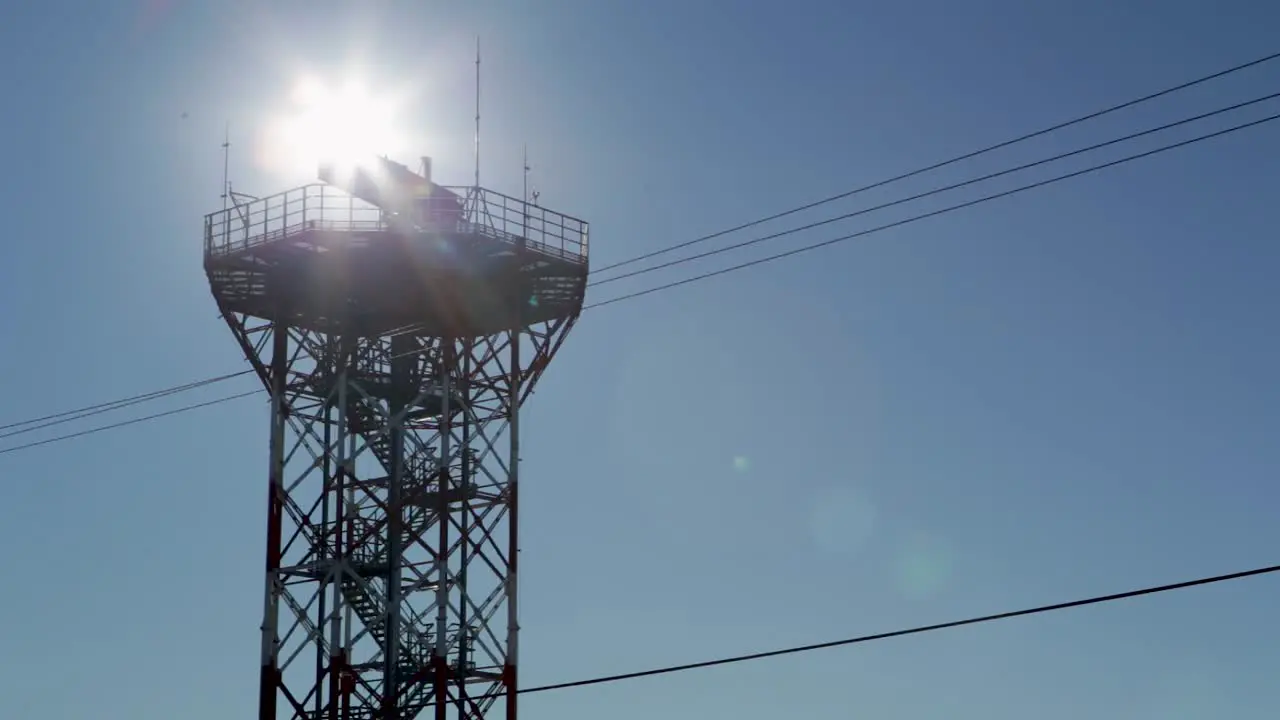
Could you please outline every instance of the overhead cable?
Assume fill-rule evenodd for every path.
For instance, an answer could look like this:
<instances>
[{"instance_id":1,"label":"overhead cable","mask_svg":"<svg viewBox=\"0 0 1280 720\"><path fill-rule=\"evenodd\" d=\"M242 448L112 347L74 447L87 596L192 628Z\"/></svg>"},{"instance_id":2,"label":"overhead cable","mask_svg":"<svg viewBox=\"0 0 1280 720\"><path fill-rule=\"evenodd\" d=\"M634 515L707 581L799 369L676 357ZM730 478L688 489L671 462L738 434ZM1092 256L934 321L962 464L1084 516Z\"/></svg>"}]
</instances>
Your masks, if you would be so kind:
<instances>
[{"instance_id":1,"label":"overhead cable","mask_svg":"<svg viewBox=\"0 0 1280 720\"><path fill-rule=\"evenodd\" d=\"M585 306L584 311L619 303L742 270L873 234L958 210L1106 169L1254 127L1280 119L1280 114L1274 114L1263 118L1201 135L1185 140L1018 187L857 232L840 236L787 251L639 291L619 296ZM255 390L173 410L9 448L0 449L0 455L142 422L260 393L261 389Z\"/></svg>"},{"instance_id":2,"label":"overhead cable","mask_svg":"<svg viewBox=\"0 0 1280 720\"><path fill-rule=\"evenodd\" d=\"M1067 610L1239 580L1280 572L1280 565L1273 565L1244 571L1205 577L1162 585L1015 610L841 639L746 654L734 655L699 661L544 685L522 689L520 693L529 694L576 688L754 661L811 652L951 629Z\"/></svg>"},{"instance_id":3,"label":"overhead cable","mask_svg":"<svg viewBox=\"0 0 1280 720\"><path fill-rule=\"evenodd\" d=\"M83 407L46 416L0 426L0 430L9 431L0 434L0 440L96 415L178 394L222 382L251 373L252 369L238 372L222 375L112 401Z\"/></svg>"},{"instance_id":4,"label":"overhead cable","mask_svg":"<svg viewBox=\"0 0 1280 720\"><path fill-rule=\"evenodd\" d=\"M262 393L261 388L249 391L231 395L199 403L182 406L175 409L95 427L81 431L0 449L0 455L8 454L22 450L82 437L109 430L158 419L224 403L233 400L243 398Z\"/></svg>"},{"instance_id":5,"label":"overhead cable","mask_svg":"<svg viewBox=\"0 0 1280 720\"><path fill-rule=\"evenodd\" d=\"M844 235L776 254L615 297L585 306L584 310L594 309L656 293L790 257L910 224L916 222L1060 182L1156 155L1162 153L1265 124L1280 119L1280 114L1274 114L1263 118L1121 158L979 198L857 232Z\"/></svg>"},{"instance_id":6,"label":"overhead cable","mask_svg":"<svg viewBox=\"0 0 1280 720\"><path fill-rule=\"evenodd\" d=\"M886 230L1132 161L1269 122L1278 118L1274 115L1268 117L1038 182L799 248L586 305L585 311L679 287ZM1280 92L1268 95L1048 158L922 193L906 198L674 261L590 283L596 285L684 263L799 232L1059 160L1279 97ZM601 268L597 272L617 267L743 229L935 169L1183 89L1279 58L1280 52L1134 100L909 173L701 238L676 245L655 253ZM245 370L107 402L0 426L0 430L13 430L0 435L2 439L165 397L252 373ZM187 411L261 392L256 390L183 408L0 450L4 454Z\"/></svg>"},{"instance_id":7,"label":"overhead cable","mask_svg":"<svg viewBox=\"0 0 1280 720\"><path fill-rule=\"evenodd\" d=\"M1133 133L1003 170L994 172L874 206L733 244L589 283L588 288L652 272L758 244L892 207L1051 163L1136 139L1275 99L1280 97L1280 91L1270 94Z\"/></svg>"},{"instance_id":8,"label":"overhead cable","mask_svg":"<svg viewBox=\"0 0 1280 720\"><path fill-rule=\"evenodd\" d=\"M602 273L766 223L942 168L1057 131L1194 87L1280 58L1280 51L1155 92L1032 132L908 172L862 186L758 219L672 245L595 269L592 274Z\"/></svg>"}]
</instances>

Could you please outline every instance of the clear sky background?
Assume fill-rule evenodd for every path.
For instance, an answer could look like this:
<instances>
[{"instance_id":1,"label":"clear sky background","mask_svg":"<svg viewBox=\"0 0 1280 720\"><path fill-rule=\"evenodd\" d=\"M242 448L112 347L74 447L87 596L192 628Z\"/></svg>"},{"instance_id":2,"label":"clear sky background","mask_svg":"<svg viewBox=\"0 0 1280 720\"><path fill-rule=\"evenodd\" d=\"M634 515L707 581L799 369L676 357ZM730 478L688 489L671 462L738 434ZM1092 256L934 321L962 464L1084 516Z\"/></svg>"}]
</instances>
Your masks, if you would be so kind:
<instances>
[{"instance_id":1,"label":"clear sky background","mask_svg":"<svg viewBox=\"0 0 1280 720\"><path fill-rule=\"evenodd\" d=\"M1280 410L1276 209L1280 128L1265 127L796 258L586 313L525 414L522 681L532 685L897 628L1276 562ZM470 182L472 38L485 41L484 184L518 194L521 143L528 142L542 203L593 222L592 264L600 266L942 159L1275 51L1279 9L1266 2L942 0L764 3L699 1L363 2L23 2L0 20L0 187L4 259L0 266L0 425L245 368L209 294L200 264L202 214L218 208L223 122L231 120L235 187L263 195L297 183L264 163L263 129L300 75L362 74L374 88L412 89L402 119L412 146L389 149L406 162L430 153L444 182ZM266 406L258 398L1 456L0 716L54 720L252 717L256 701L267 434ZM526 718L771 717L988 720L1276 718L1280 580L1264 578L1135 601L745 665L527 697ZM794 219L818 219L1277 90L1279 63ZM630 281L593 288L591 301L858 229L1056 173L1053 167ZM246 378L141 408L138 415L254 387ZM1127 153L1123 148L1065 164L1063 171ZM1175 140L1230 121L1174 131Z\"/></svg>"}]
</instances>

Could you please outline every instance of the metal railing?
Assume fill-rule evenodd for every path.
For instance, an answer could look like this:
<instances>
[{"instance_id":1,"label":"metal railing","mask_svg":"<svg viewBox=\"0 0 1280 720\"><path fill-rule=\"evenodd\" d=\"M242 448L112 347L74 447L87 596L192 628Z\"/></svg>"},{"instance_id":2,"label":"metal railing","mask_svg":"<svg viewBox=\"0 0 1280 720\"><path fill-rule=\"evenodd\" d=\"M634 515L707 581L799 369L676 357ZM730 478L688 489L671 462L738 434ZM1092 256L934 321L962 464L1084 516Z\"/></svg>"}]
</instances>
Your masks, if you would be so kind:
<instances>
[{"instance_id":1,"label":"metal railing","mask_svg":"<svg viewBox=\"0 0 1280 720\"><path fill-rule=\"evenodd\" d=\"M406 218L387 212L336 188L320 184L312 184L210 213L205 218L204 252L206 256L226 256L294 236L315 231L330 231L348 233L394 231L405 233L443 231L482 236L515 245L523 238L528 249L572 262L585 263L588 251L588 222L482 188L445 188L462 198L462 211L445 222Z\"/></svg>"},{"instance_id":2,"label":"metal railing","mask_svg":"<svg viewBox=\"0 0 1280 720\"><path fill-rule=\"evenodd\" d=\"M587 222L534 204L482 188L451 187L446 189L464 198L464 221L480 228L472 232L515 243L521 237L541 251L572 260L585 260L588 254L589 227Z\"/></svg>"}]
</instances>

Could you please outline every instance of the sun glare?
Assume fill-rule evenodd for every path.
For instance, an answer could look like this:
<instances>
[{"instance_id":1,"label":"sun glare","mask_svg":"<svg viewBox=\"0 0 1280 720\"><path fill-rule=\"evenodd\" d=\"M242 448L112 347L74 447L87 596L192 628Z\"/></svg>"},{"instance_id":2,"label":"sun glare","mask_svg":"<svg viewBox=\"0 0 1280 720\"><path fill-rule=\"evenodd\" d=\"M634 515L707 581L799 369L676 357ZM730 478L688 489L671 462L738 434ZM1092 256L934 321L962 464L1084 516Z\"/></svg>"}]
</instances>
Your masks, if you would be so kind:
<instances>
[{"instance_id":1,"label":"sun glare","mask_svg":"<svg viewBox=\"0 0 1280 720\"><path fill-rule=\"evenodd\" d=\"M290 175L307 174L313 176L320 163L351 165L379 155L397 152L402 139L397 129L395 102L376 96L360 83L352 81L337 86L327 85L317 78L305 78L296 84L289 95L287 108L271 122L264 145L264 157L270 169Z\"/></svg>"}]
</instances>

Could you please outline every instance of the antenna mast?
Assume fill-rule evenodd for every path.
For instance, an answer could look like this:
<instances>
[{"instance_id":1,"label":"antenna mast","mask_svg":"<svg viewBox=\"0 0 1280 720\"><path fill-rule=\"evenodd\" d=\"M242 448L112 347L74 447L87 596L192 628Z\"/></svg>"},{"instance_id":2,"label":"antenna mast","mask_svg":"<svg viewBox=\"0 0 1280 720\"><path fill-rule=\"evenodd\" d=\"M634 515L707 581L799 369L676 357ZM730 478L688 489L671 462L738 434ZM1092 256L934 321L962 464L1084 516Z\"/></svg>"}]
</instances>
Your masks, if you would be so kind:
<instances>
[{"instance_id":1,"label":"antenna mast","mask_svg":"<svg viewBox=\"0 0 1280 720\"><path fill-rule=\"evenodd\" d=\"M224 133L224 142L222 146L224 157L224 172L222 182L222 191L221 196L224 212L227 208L230 192L229 169L229 149L230 145L229 138L229 119L226 123Z\"/></svg>"},{"instance_id":2,"label":"antenna mast","mask_svg":"<svg viewBox=\"0 0 1280 720\"><path fill-rule=\"evenodd\" d=\"M480 39L477 35L476 44L475 75L475 136L474 159L475 163L474 174L474 184L477 191L480 186L480 94L481 67Z\"/></svg>"}]
</instances>

